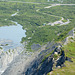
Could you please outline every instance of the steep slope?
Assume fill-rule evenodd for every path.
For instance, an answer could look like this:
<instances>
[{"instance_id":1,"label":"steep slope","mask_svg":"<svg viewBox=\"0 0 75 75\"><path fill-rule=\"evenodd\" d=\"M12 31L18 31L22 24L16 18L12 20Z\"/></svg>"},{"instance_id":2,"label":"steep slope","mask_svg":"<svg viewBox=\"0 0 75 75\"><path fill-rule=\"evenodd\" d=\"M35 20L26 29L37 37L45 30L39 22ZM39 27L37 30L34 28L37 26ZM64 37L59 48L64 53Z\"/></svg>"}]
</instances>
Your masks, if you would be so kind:
<instances>
[{"instance_id":1,"label":"steep slope","mask_svg":"<svg viewBox=\"0 0 75 75\"><path fill-rule=\"evenodd\" d=\"M67 61L63 64L65 64L65 66L59 69L55 69L55 70L51 72L51 75L58 75L56 74L63 75L75 75L75 42L71 43L71 42L65 46L64 47L65 54L68 58L69 57L68 61ZM72 58L72 62L70 61ZM71 59L70 60L70 58L71 58Z\"/></svg>"}]
</instances>

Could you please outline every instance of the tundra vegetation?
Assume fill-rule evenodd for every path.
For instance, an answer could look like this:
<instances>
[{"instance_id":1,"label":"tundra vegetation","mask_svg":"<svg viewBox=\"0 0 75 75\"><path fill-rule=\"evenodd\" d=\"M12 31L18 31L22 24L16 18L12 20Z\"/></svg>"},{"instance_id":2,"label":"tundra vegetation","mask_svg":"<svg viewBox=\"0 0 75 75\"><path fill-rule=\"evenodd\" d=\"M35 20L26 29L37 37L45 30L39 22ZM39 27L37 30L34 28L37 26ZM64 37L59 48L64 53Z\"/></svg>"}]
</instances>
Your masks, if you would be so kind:
<instances>
[{"instance_id":1,"label":"tundra vegetation","mask_svg":"<svg viewBox=\"0 0 75 75\"><path fill-rule=\"evenodd\" d=\"M67 33L75 26L75 6L57 6L47 9L43 8L48 6L48 3L47 5L45 4L34 4L20 3L14 2L16 3L6 2L0 2L0 18L1 16L0 20L1 18L0 22L0 26L9 25L11 25L11 20L14 21L15 21L22 25L23 26L23 30L24 28L27 32L26 33L27 36L22 38L22 42L26 41L28 43L27 45L27 49L31 49L30 48L33 43L40 43L38 44L42 45L48 42L53 40L57 41L61 41L62 40L66 37L67 37ZM47 25L47 23L52 22L53 22L57 21L61 19L62 16L65 19L69 19L71 22L69 24L60 26L57 25L53 26ZM18 14L15 16L10 16L13 14L17 12L18 9ZM38 12L35 10L40 9ZM42 14L45 13L47 14ZM54 15L56 16L51 16ZM55 17L58 16L60 17ZM59 34L61 35L58 35Z\"/></svg>"}]
</instances>

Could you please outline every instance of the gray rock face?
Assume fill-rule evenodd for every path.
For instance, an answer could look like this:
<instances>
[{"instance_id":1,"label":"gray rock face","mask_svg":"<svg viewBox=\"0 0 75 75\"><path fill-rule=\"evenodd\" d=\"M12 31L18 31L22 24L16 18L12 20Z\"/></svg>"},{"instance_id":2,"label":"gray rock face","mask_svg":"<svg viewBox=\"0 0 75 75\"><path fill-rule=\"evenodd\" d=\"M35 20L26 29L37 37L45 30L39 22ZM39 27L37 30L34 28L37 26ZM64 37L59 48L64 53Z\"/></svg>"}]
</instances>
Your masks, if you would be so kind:
<instances>
[{"instance_id":1,"label":"gray rock face","mask_svg":"<svg viewBox=\"0 0 75 75\"><path fill-rule=\"evenodd\" d=\"M56 67L61 66L62 66L63 63L64 65L65 59L65 54L63 50L61 56L57 62Z\"/></svg>"},{"instance_id":2,"label":"gray rock face","mask_svg":"<svg viewBox=\"0 0 75 75\"><path fill-rule=\"evenodd\" d=\"M73 36L73 30L72 30L66 35Z\"/></svg>"},{"instance_id":3,"label":"gray rock face","mask_svg":"<svg viewBox=\"0 0 75 75\"><path fill-rule=\"evenodd\" d=\"M31 47L32 50L37 50L42 47L38 44L33 44Z\"/></svg>"},{"instance_id":4,"label":"gray rock face","mask_svg":"<svg viewBox=\"0 0 75 75\"><path fill-rule=\"evenodd\" d=\"M48 58L41 64L40 65L38 61L33 61L35 62L31 64L33 64L32 67L28 68L26 72L21 75L25 75L23 74L28 75L45 75L49 72L52 71L53 63L53 59L52 58L48 59Z\"/></svg>"},{"instance_id":5,"label":"gray rock face","mask_svg":"<svg viewBox=\"0 0 75 75\"><path fill-rule=\"evenodd\" d=\"M45 50L44 50L41 52L40 53L37 58L28 65L28 67L25 67L24 72L20 75L45 75L49 72L52 71L53 64L54 62L53 61L53 57L52 57L54 53L54 52L51 54L46 58L44 57L51 52L53 51L51 50L53 50L58 46L61 44L54 44L53 46L53 43L51 47ZM52 44L50 43L49 42L48 46L49 47L49 44Z\"/></svg>"}]
</instances>

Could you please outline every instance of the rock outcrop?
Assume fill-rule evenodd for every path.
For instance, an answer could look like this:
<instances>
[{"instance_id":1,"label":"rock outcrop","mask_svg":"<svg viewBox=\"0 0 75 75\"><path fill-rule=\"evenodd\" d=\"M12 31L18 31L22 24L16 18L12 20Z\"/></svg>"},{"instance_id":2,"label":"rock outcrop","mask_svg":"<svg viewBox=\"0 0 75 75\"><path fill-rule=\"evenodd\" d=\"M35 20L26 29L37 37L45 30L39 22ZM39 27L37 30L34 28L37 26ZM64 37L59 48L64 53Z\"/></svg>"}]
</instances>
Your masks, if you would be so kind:
<instances>
[{"instance_id":1,"label":"rock outcrop","mask_svg":"<svg viewBox=\"0 0 75 75\"><path fill-rule=\"evenodd\" d=\"M61 47L61 44L59 43L53 44L50 48L49 46L49 44L52 44L50 43L48 43L48 46L49 48L48 49L44 50L41 52L40 53L37 58L32 61L26 68L25 66L24 72L20 75L45 75L49 72L53 70L52 68L54 63L53 57L55 52L60 53L58 52L62 50L55 48L60 45Z\"/></svg>"}]
</instances>

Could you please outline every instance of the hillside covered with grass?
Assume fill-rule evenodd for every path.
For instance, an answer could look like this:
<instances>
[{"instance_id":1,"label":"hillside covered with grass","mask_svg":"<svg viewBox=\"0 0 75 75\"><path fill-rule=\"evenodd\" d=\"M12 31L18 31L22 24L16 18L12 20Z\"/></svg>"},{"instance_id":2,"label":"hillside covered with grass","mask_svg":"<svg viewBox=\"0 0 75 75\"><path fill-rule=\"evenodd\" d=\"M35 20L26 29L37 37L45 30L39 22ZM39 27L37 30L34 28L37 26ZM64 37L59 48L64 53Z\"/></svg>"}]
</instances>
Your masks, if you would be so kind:
<instances>
[{"instance_id":1,"label":"hillside covered with grass","mask_svg":"<svg viewBox=\"0 0 75 75\"><path fill-rule=\"evenodd\" d=\"M59 69L55 69L54 72L53 70L51 75L58 75L56 74L63 75L75 75L75 42L70 42L70 43L64 46L65 55L70 58L72 58L70 59L74 62L65 61L67 62L64 63L65 65L66 66ZM49 75L49 74L48 73L48 75Z\"/></svg>"}]
</instances>

